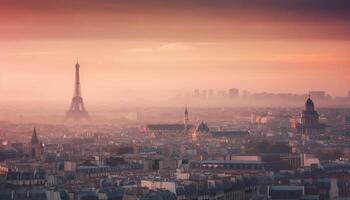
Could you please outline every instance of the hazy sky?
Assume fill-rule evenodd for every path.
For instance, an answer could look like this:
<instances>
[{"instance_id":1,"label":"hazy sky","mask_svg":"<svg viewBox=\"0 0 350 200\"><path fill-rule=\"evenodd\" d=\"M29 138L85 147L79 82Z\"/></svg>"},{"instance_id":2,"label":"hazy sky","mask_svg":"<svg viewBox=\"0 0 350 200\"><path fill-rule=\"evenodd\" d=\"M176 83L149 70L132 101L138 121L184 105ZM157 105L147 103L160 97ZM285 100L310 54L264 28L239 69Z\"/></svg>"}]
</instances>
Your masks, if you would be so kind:
<instances>
[{"instance_id":1,"label":"hazy sky","mask_svg":"<svg viewBox=\"0 0 350 200\"><path fill-rule=\"evenodd\" d=\"M81 65L84 98L96 101L103 99L121 99L136 98L146 95L169 96L170 92L191 91L196 88L226 89L233 87L252 91L289 92L303 93L312 90L325 90L333 95L345 95L350 88L350 1L346 0L184 0L104 0L0 0L0 88L1 100L48 100L69 101L73 92L74 66L77 56Z\"/></svg>"}]
</instances>

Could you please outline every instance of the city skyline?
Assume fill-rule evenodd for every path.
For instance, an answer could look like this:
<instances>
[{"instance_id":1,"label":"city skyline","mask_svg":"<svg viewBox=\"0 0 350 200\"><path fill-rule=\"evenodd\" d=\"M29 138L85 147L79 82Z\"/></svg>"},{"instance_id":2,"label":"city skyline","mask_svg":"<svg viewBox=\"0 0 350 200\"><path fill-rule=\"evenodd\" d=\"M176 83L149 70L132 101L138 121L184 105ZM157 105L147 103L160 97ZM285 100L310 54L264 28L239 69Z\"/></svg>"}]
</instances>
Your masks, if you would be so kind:
<instances>
[{"instance_id":1,"label":"city skyline","mask_svg":"<svg viewBox=\"0 0 350 200\"><path fill-rule=\"evenodd\" d=\"M0 200L305 200L350 200L350 0L0 0Z\"/></svg>"},{"instance_id":2,"label":"city skyline","mask_svg":"<svg viewBox=\"0 0 350 200\"><path fill-rule=\"evenodd\" d=\"M334 93L323 88L317 87L313 88L308 86L289 90L288 89L276 90L272 89L268 90L268 88L259 90L255 89L259 87L249 89L237 87L243 84L231 85L223 85L216 88L217 82L206 86L200 85L197 87L194 86L185 88L176 87L162 88L162 90L157 90L154 88L147 88L142 89L125 86L121 88L117 86L115 87L111 86L108 88L103 87L99 88L99 92L104 93L112 91L122 94L120 96L109 98L111 96L107 96L109 100L129 100L128 97L122 97L129 92L131 98L138 98L146 100L165 100L171 98L173 98L178 95L188 95L197 90L200 92L207 92L211 91L213 95L223 95L222 92L229 94L229 90L232 88L239 90L239 96L244 96L244 93L253 94L265 93L272 94L289 94L304 95L314 91L321 91L332 97L345 97L349 96L349 90L346 90L347 86L338 93ZM60 101L58 102L66 101L66 96L62 96L58 97L54 96L50 96L54 90L38 90L38 87L27 87L21 89L31 90L33 91L32 96L28 98L23 97L21 93L18 93L13 96L6 96L0 100L1 102L16 101L20 102L23 101ZM67 69L64 73L70 72L69 78L65 76L59 77L63 80L54 79L50 79L47 74L42 74L45 79L41 81L35 79L34 83L38 86L48 82L53 85L58 84L69 85L68 81L74 80L74 78L71 74L71 69ZM90 100L95 102L99 102L103 99L97 97L91 92L89 88L83 86ZM92 80L96 76L88 77L85 72L83 79L90 81L85 84L90 85L96 82ZM61 87L57 89L64 94L71 93L71 89ZM1 84L5 94L11 89L6 87L7 85ZM156 95L158 94L165 95L161 98L151 97L150 99L148 95ZM105 84L110 80L107 79ZM26 93L24 94L28 95L31 93Z\"/></svg>"},{"instance_id":3,"label":"city skyline","mask_svg":"<svg viewBox=\"0 0 350 200\"><path fill-rule=\"evenodd\" d=\"M350 50L349 33L349 4L346 0L324 1L293 1L263 0L264 4L247 3L243 1L190 1L153 1L149 3L142 1L112 1L102 2L93 0L83 1L47 1L37 0L24 2L4 0L0 3L2 30L0 34L0 64L1 68L0 85L1 101L38 100L48 101L57 100L64 101L67 96L71 95L70 84L73 79L70 67L77 56L84 66L83 80L86 99L97 102L99 97L104 95L109 99L160 98L184 89L209 88L220 90L235 87L253 92L294 93L303 93L313 90L324 90L333 96L346 96L349 87L349 68L350 60L347 54ZM181 10L181 14L174 10Z\"/></svg>"}]
</instances>

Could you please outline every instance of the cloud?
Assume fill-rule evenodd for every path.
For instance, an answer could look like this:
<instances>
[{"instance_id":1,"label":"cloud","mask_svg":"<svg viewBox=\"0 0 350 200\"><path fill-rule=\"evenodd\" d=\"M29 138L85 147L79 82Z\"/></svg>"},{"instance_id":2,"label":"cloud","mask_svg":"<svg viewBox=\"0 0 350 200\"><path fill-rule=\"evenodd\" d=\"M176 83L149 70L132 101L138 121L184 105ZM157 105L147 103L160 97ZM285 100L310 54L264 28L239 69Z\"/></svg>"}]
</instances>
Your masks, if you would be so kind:
<instances>
[{"instance_id":1,"label":"cloud","mask_svg":"<svg viewBox=\"0 0 350 200\"><path fill-rule=\"evenodd\" d=\"M171 43L166 43L161 45L157 47L149 48L151 47L145 47L128 49L127 51L130 52L164 52L183 51L187 51L192 50L196 48L194 45L194 44L189 43L177 42L173 42ZM212 45L211 42L210 44Z\"/></svg>"},{"instance_id":2,"label":"cloud","mask_svg":"<svg viewBox=\"0 0 350 200\"><path fill-rule=\"evenodd\" d=\"M163 0L130 0L126 1L106 0L103 1L99 0L57 0L53 1L43 0L32 0L28 1L18 0L1 0L1 7L8 8L16 8L22 10L47 11L47 12L56 11L70 11L74 12L83 11L93 11L100 10L107 11L114 10L121 11L125 10L144 11L164 9L168 10L177 9L197 11L200 9L202 10L213 11L217 10L219 11L236 9L234 10L265 10L272 11L276 10L289 11L314 12L325 11L337 12L342 11L349 11L350 7L350 4L348 0L214 0Z\"/></svg>"},{"instance_id":3,"label":"cloud","mask_svg":"<svg viewBox=\"0 0 350 200\"><path fill-rule=\"evenodd\" d=\"M193 50L194 48L194 46L188 44L182 43L167 43L169 44L165 44L161 46L156 50L161 51L182 51Z\"/></svg>"},{"instance_id":4,"label":"cloud","mask_svg":"<svg viewBox=\"0 0 350 200\"><path fill-rule=\"evenodd\" d=\"M178 41L222 40L241 39L248 38L277 39L350 39L350 0L344 0L129 0L125 1L107 0L57 0L53 1L49 0L0 0L0 23L2 27L0 39L59 39L110 39Z\"/></svg>"},{"instance_id":5,"label":"cloud","mask_svg":"<svg viewBox=\"0 0 350 200\"><path fill-rule=\"evenodd\" d=\"M129 49L126 51L133 52L151 52L155 49L149 48L131 48L133 49Z\"/></svg>"}]
</instances>

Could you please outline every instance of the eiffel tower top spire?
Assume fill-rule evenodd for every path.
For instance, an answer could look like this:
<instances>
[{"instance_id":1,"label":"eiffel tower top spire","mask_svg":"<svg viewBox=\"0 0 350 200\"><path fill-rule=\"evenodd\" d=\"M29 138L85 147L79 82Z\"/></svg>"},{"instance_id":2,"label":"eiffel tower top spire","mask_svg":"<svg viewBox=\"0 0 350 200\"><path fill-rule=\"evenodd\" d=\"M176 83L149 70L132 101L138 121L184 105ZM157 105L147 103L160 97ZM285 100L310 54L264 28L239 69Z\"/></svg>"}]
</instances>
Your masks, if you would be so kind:
<instances>
[{"instance_id":1,"label":"eiffel tower top spire","mask_svg":"<svg viewBox=\"0 0 350 200\"><path fill-rule=\"evenodd\" d=\"M75 70L75 85L74 96L81 96L80 78L80 66L78 62L78 60L75 66L76 70L75 68L76 72Z\"/></svg>"}]
</instances>

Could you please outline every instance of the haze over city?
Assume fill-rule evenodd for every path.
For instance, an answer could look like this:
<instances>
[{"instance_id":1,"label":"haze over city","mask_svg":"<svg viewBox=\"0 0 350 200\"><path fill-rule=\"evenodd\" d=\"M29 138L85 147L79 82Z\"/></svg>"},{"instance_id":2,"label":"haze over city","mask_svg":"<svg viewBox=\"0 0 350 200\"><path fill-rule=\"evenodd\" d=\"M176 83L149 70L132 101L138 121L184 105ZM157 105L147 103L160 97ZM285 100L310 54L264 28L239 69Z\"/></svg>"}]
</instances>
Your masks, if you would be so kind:
<instances>
[{"instance_id":1,"label":"haze over city","mask_svg":"<svg viewBox=\"0 0 350 200\"><path fill-rule=\"evenodd\" d=\"M350 0L24 0L0 0L0 200L350 200Z\"/></svg>"},{"instance_id":2,"label":"haze over city","mask_svg":"<svg viewBox=\"0 0 350 200\"><path fill-rule=\"evenodd\" d=\"M335 1L269 0L247 2L243 1L181 1L81 1L1 1L0 64L1 68L0 83L1 101L58 101L63 104L72 93L72 83L74 79L74 65L78 57L82 68L83 94L88 101L99 102L121 100L154 100L171 98L180 93L191 92L195 89L208 88L220 90L234 87L254 92L293 93L302 94L312 90L323 90L334 96L346 96L349 88L349 39L350 31L349 22L349 2L339 0Z\"/></svg>"}]
</instances>

